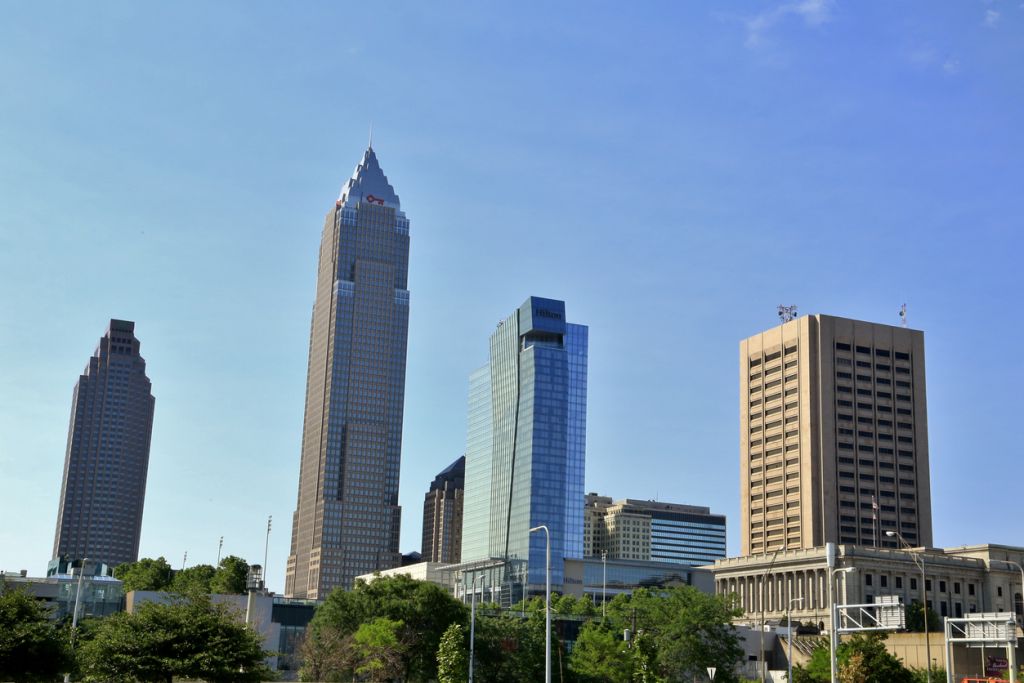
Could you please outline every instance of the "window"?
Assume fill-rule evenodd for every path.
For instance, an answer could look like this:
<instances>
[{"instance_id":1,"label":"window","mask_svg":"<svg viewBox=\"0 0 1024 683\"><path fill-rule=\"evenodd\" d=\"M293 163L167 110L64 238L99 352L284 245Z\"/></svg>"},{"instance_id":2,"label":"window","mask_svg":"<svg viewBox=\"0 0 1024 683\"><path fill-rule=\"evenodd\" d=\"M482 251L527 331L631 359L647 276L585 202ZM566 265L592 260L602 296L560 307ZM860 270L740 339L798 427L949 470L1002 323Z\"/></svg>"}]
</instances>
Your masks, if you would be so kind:
<instances>
[{"instance_id":1,"label":"window","mask_svg":"<svg viewBox=\"0 0 1024 683\"><path fill-rule=\"evenodd\" d=\"M902 589L902 577L897 576L896 578L895 576L895 588L898 589Z\"/></svg>"},{"instance_id":2,"label":"window","mask_svg":"<svg viewBox=\"0 0 1024 683\"><path fill-rule=\"evenodd\" d=\"M835 348L838 350L847 351L851 350L850 344L841 342L836 342Z\"/></svg>"},{"instance_id":3,"label":"window","mask_svg":"<svg viewBox=\"0 0 1024 683\"><path fill-rule=\"evenodd\" d=\"M916 578L911 577L910 580L910 589L913 590L917 590L918 587Z\"/></svg>"},{"instance_id":4,"label":"window","mask_svg":"<svg viewBox=\"0 0 1024 683\"><path fill-rule=\"evenodd\" d=\"M865 585L868 586L872 586L873 584L873 578L871 574L866 574L865 577Z\"/></svg>"},{"instance_id":5,"label":"window","mask_svg":"<svg viewBox=\"0 0 1024 683\"><path fill-rule=\"evenodd\" d=\"M931 579L926 579L925 584L925 590L928 591L932 590L932 583Z\"/></svg>"},{"instance_id":6,"label":"window","mask_svg":"<svg viewBox=\"0 0 1024 683\"><path fill-rule=\"evenodd\" d=\"M885 575L881 575L880 578L880 586L885 589L888 585L888 577Z\"/></svg>"},{"instance_id":7,"label":"window","mask_svg":"<svg viewBox=\"0 0 1024 683\"><path fill-rule=\"evenodd\" d=\"M885 349L875 349L875 355L879 357L883 357L887 358L890 357L890 351Z\"/></svg>"},{"instance_id":8,"label":"window","mask_svg":"<svg viewBox=\"0 0 1024 683\"><path fill-rule=\"evenodd\" d=\"M946 581L942 580L940 580L939 585L940 589L939 587L940 592L945 593L947 590L947 586Z\"/></svg>"},{"instance_id":9,"label":"window","mask_svg":"<svg viewBox=\"0 0 1024 683\"><path fill-rule=\"evenodd\" d=\"M997 588L997 596L999 597L1003 597L1003 590L1001 586L1000 586L998 587Z\"/></svg>"},{"instance_id":10,"label":"window","mask_svg":"<svg viewBox=\"0 0 1024 683\"><path fill-rule=\"evenodd\" d=\"M857 347L856 345L856 352L858 353L869 354L871 353L871 349L869 347L863 346L858 345Z\"/></svg>"},{"instance_id":11,"label":"window","mask_svg":"<svg viewBox=\"0 0 1024 683\"><path fill-rule=\"evenodd\" d=\"M901 352L897 351L896 353L895 351L895 358L898 360L908 360L911 358L910 357L909 353Z\"/></svg>"},{"instance_id":12,"label":"window","mask_svg":"<svg viewBox=\"0 0 1024 683\"><path fill-rule=\"evenodd\" d=\"M975 595L975 588L974 584L968 584L968 593L971 597Z\"/></svg>"},{"instance_id":13,"label":"window","mask_svg":"<svg viewBox=\"0 0 1024 683\"><path fill-rule=\"evenodd\" d=\"M958 582L954 582L954 594L960 594L961 592L961 584Z\"/></svg>"}]
</instances>

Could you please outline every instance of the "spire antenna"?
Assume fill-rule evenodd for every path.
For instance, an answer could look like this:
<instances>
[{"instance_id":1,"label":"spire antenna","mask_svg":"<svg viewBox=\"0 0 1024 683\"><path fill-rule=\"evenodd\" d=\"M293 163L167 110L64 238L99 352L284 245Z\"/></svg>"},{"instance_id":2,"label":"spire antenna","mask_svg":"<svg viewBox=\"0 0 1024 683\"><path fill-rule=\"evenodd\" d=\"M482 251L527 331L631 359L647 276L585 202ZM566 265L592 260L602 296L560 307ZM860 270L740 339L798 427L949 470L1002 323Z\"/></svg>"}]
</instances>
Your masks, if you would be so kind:
<instances>
[{"instance_id":1,"label":"spire antenna","mask_svg":"<svg viewBox=\"0 0 1024 683\"><path fill-rule=\"evenodd\" d=\"M372 149L373 126L372 122L371 121L369 128L369 134L368 149Z\"/></svg>"}]
</instances>

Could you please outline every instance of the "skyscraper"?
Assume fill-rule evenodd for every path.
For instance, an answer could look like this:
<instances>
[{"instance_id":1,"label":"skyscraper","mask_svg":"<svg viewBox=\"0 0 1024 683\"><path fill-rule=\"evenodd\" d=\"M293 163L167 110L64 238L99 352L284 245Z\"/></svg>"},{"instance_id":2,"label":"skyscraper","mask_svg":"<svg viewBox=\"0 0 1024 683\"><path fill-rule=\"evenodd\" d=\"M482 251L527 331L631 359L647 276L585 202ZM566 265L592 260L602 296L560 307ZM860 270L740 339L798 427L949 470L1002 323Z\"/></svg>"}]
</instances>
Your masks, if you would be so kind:
<instances>
[{"instance_id":1,"label":"skyscraper","mask_svg":"<svg viewBox=\"0 0 1024 683\"><path fill-rule=\"evenodd\" d=\"M800 317L744 340L740 345L741 543L742 555L763 554L785 547L790 550L823 546L826 542L891 547L897 543L884 534L894 530L913 545L931 546L932 535L925 374L924 339L921 331L821 315Z\"/></svg>"},{"instance_id":2,"label":"skyscraper","mask_svg":"<svg viewBox=\"0 0 1024 683\"><path fill-rule=\"evenodd\" d=\"M322 599L335 587L350 588L355 576L399 565L400 508L398 498L409 308L408 274L409 224L371 146L344 186L334 207L327 213L321 241L316 295L312 317L297 506L293 516L291 549L286 570L285 594L291 597Z\"/></svg>"},{"instance_id":3,"label":"skyscraper","mask_svg":"<svg viewBox=\"0 0 1024 683\"><path fill-rule=\"evenodd\" d=\"M553 588L563 584L563 558L583 556L583 491L585 452L588 327L566 323L564 302L532 296L491 334L489 363L471 375L466 463L466 484L462 547L462 563L499 558L507 563L513 576L524 575L530 591L542 592L545 580L545 534L528 532L531 527L547 525L551 532Z\"/></svg>"},{"instance_id":4,"label":"skyscraper","mask_svg":"<svg viewBox=\"0 0 1024 683\"><path fill-rule=\"evenodd\" d=\"M155 402L140 349L140 343L134 334L134 321L110 320L109 326L74 388L68 438L53 552L53 558L90 559L113 567L138 558Z\"/></svg>"},{"instance_id":5,"label":"skyscraper","mask_svg":"<svg viewBox=\"0 0 1024 683\"><path fill-rule=\"evenodd\" d=\"M456 563L460 562L463 512L465 466L465 456L461 456L435 477L425 497L423 519L423 532L421 553L424 561L443 563Z\"/></svg>"}]
</instances>

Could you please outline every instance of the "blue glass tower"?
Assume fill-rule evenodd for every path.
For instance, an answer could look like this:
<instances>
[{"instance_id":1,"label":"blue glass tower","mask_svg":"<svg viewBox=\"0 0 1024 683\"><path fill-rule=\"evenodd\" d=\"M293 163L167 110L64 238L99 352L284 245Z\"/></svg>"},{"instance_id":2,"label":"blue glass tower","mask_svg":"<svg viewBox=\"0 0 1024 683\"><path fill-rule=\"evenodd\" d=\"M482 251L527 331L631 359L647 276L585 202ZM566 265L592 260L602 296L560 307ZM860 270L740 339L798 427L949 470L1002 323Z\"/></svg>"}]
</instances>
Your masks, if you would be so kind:
<instances>
[{"instance_id":1,"label":"blue glass tower","mask_svg":"<svg viewBox=\"0 0 1024 683\"><path fill-rule=\"evenodd\" d=\"M531 591L543 589L545 578L545 539L543 534L529 534L529 528L544 524L550 528L552 548L552 585L557 588L563 583L563 558L582 557L586 413L588 327L566 323L564 302L531 296L491 334L489 364L471 374L467 447L462 563L493 559L505 560L515 578L523 577Z\"/></svg>"}]
</instances>

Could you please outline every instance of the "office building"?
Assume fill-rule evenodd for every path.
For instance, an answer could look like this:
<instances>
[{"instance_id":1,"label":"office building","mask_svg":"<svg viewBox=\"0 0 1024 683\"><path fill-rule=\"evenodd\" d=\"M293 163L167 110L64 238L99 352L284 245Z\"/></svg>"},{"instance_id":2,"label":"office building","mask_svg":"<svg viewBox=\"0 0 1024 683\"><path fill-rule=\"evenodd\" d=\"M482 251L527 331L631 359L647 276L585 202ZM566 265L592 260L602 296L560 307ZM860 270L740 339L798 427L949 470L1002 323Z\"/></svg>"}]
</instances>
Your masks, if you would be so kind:
<instances>
[{"instance_id":1,"label":"office building","mask_svg":"<svg viewBox=\"0 0 1024 683\"><path fill-rule=\"evenodd\" d=\"M113 567L138 560L155 402L132 321L110 320L109 326L74 389L52 560L88 558Z\"/></svg>"},{"instance_id":2,"label":"office building","mask_svg":"<svg viewBox=\"0 0 1024 683\"><path fill-rule=\"evenodd\" d=\"M584 557L601 557L603 553L610 559L632 560L682 564L696 566L706 565L726 556L726 519L724 515L712 514L709 508L705 507L646 500L627 499L613 502L611 498L591 493L585 497L584 530Z\"/></svg>"},{"instance_id":3,"label":"office building","mask_svg":"<svg viewBox=\"0 0 1024 683\"><path fill-rule=\"evenodd\" d=\"M886 530L899 532L911 545L930 546L932 542L924 347L923 333L916 330L814 314L792 320L740 342L741 551L744 556L823 546L827 542L873 547L894 547L897 543L885 535Z\"/></svg>"},{"instance_id":4,"label":"office building","mask_svg":"<svg viewBox=\"0 0 1024 683\"><path fill-rule=\"evenodd\" d=\"M551 531L552 590L561 590L564 558L581 558L583 551L583 494L585 447L588 331L585 326L567 323L564 301L531 297L491 334L489 363L471 375L466 463L466 482L461 563L500 563L505 573L493 580L502 585L526 583L528 592L543 593L545 581L545 533L529 530L543 524Z\"/></svg>"},{"instance_id":5,"label":"office building","mask_svg":"<svg viewBox=\"0 0 1024 683\"><path fill-rule=\"evenodd\" d=\"M878 548L848 545L837 545L836 567L857 569L849 574L838 573L835 579L835 599L838 604L867 604L882 596L897 596L903 604L922 603L926 591L928 605L942 617L957 617L976 612L1013 612L1020 623L1024 614L1022 575L1017 566L1024 563L1024 548L997 544L982 544L947 548ZM789 606L794 620L813 624L826 631L829 618L826 547L786 550L771 555L729 558L717 561L713 568L717 594L736 596L748 622L758 622L762 616L769 622L776 622L784 617ZM925 585L921 585L921 565L925 568Z\"/></svg>"},{"instance_id":6,"label":"office building","mask_svg":"<svg viewBox=\"0 0 1024 683\"><path fill-rule=\"evenodd\" d=\"M409 308L408 272L409 222L371 147L367 149L351 178L343 186L340 197L327 214L321 240L315 303L313 307L297 504L292 523L291 549L286 568L285 594L291 598L322 599L335 587L349 589L357 575L399 565L400 509L398 499Z\"/></svg>"},{"instance_id":7,"label":"office building","mask_svg":"<svg viewBox=\"0 0 1024 683\"><path fill-rule=\"evenodd\" d=\"M465 456L461 456L435 477L425 497L423 519L422 560L428 562L459 563L461 555L461 546L465 466Z\"/></svg>"}]
</instances>

